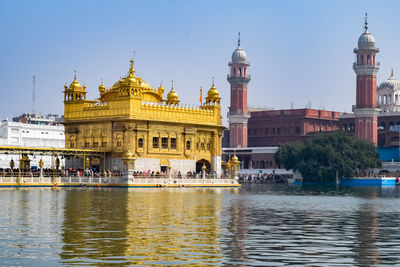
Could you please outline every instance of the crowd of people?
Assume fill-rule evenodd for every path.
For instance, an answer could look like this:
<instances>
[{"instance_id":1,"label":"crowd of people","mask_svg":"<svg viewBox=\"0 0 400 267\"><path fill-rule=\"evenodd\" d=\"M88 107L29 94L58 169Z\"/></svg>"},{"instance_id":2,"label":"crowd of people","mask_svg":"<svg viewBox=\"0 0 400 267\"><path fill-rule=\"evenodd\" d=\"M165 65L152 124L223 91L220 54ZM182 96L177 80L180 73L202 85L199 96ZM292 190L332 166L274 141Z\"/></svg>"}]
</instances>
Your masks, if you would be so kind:
<instances>
[{"instance_id":1,"label":"crowd of people","mask_svg":"<svg viewBox=\"0 0 400 267\"><path fill-rule=\"evenodd\" d=\"M239 182L248 183L288 183L288 179L292 178L294 176L291 174L269 174L263 173L265 174L241 174L239 177Z\"/></svg>"},{"instance_id":2,"label":"crowd of people","mask_svg":"<svg viewBox=\"0 0 400 267\"><path fill-rule=\"evenodd\" d=\"M42 173L43 177L74 177L111 178L121 178L125 176L124 172L120 170L105 170L92 168L80 169L71 169L73 168L58 170L47 168L43 168ZM41 172L40 169L21 170L21 173L18 168L0 168L0 177L11 177L20 175L24 177L39 177ZM132 175L136 178L168 178L168 171L153 171L149 170L147 171L134 171ZM179 171L172 171L172 177L177 178L203 178L202 174L193 172L182 173ZM209 173L211 174L206 174L206 178L215 178L217 174L213 173Z\"/></svg>"}]
</instances>

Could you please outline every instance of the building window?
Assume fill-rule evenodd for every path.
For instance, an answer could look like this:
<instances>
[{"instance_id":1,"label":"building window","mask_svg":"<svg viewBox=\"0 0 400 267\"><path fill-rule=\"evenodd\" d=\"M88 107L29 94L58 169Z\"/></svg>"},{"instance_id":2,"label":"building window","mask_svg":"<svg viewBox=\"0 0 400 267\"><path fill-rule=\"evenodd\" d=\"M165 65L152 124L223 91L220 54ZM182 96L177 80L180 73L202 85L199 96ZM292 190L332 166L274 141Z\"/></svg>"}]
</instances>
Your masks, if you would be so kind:
<instances>
[{"instance_id":1,"label":"building window","mask_svg":"<svg viewBox=\"0 0 400 267\"><path fill-rule=\"evenodd\" d=\"M171 149L176 149L176 138L171 138L170 141L170 145Z\"/></svg>"},{"instance_id":2,"label":"building window","mask_svg":"<svg viewBox=\"0 0 400 267\"><path fill-rule=\"evenodd\" d=\"M102 147L105 148L107 147L107 142L102 142Z\"/></svg>"},{"instance_id":3,"label":"building window","mask_svg":"<svg viewBox=\"0 0 400 267\"><path fill-rule=\"evenodd\" d=\"M280 132L280 128L277 128L277 133L279 136Z\"/></svg>"},{"instance_id":4,"label":"building window","mask_svg":"<svg viewBox=\"0 0 400 267\"><path fill-rule=\"evenodd\" d=\"M205 149L205 145L203 141L201 144L201 149L204 150Z\"/></svg>"},{"instance_id":5,"label":"building window","mask_svg":"<svg viewBox=\"0 0 400 267\"><path fill-rule=\"evenodd\" d=\"M196 150L199 150L199 142L197 142L196 145Z\"/></svg>"},{"instance_id":6,"label":"building window","mask_svg":"<svg viewBox=\"0 0 400 267\"><path fill-rule=\"evenodd\" d=\"M191 142L188 140L186 143L186 149L189 150L191 149Z\"/></svg>"},{"instance_id":7,"label":"building window","mask_svg":"<svg viewBox=\"0 0 400 267\"><path fill-rule=\"evenodd\" d=\"M93 148L98 148L98 142L94 142L93 144Z\"/></svg>"},{"instance_id":8,"label":"building window","mask_svg":"<svg viewBox=\"0 0 400 267\"><path fill-rule=\"evenodd\" d=\"M121 147L122 145L122 141L117 141L117 147Z\"/></svg>"},{"instance_id":9,"label":"building window","mask_svg":"<svg viewBox=\"0 0 400 267\"><path fill-rule=\"evenodd\" d=\"M296 134L299 135L300 133L300 128L298 125L296 128ZM345 127L346 127L346 126L345 125Z\"/></svg>"},{"instance_id":10,"label":"building window","mask_svg":"<svg viewBox=\"0 0 400 267\"><path fill-rule=\"evenodd\" d=\"M153 137L153 148L159 148L159 138L157 137Z\"/></svg>"},{"instance_id":11,"label":"building window","mask_svg":"<svg viewBox=\"0 0 400 267\"><path fill-rule=\"evenodd\" d=\"M74 148L74 143L72 141L70 144L70 148Z\"/></svg>"},{"instance_id":12,"label":"building window","mask_svg":"<svg viewBox=\"0 0 400 267\"><path fill-rule=\"evenodd\" d=\"M138 147L141 148L143 147L143 138L139 138L138 141Z\"/></svg>"},{"instance_id":13,"label":"building window","mask_svg":"<svg viewBox=\"0 0 400 267\"><path fill-rule=\"evenodd\" d=\"M268 128L266 128L265 131L265 135L268 135Z\"/></svg>"},{"instance_id":14,"label":"building window","mask_svg":"<svg viewBox=\"0 0 400 267\"><path fill-rule=\"evenodd\" d=\"M90 147L90 143L89 142L85 142L85 146L84 144L85 148L89 148Z\"/></svg>"},{"instance_id":15,"label":"building window","mask_svg":"<svg viewBox=\"0 0 400 267\"><path fill-rule=\"evenodd\" d=\"M208 141L207 146L207 150L210 150L210 143Z\"/></svg>"},{"instance_id":16,"label":"building window","mask_svg":"<svg viewBox=\"0 0 400 267\"><path fill-rule=\"evenodd\" d=\"M275 128L273 128L272 133L273 131L273 135L275 135Z\"/></svg>"},{"instance_id":17,"label":"building window","mask_svg":"<svg viewBox=\"0 0 400 267\"><path fill-rule=\"evenodd\" d=\"M161 141L162 142L161 146L163 149L167 149L168 147L168 138L162 138Z\"/></svg>"}]
</instances>

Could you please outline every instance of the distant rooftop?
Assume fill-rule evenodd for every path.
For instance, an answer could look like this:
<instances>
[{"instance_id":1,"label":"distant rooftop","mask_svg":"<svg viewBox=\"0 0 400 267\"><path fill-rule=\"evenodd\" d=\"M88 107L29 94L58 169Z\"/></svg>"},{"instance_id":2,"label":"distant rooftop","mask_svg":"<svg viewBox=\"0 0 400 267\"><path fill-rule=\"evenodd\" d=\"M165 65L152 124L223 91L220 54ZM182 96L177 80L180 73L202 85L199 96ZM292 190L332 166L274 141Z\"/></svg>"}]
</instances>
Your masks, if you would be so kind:
<instances>
[{"instance_id":1,"label":"distant rooftop","mask_svg":"<svg viewBox=\"0 0 400 267\"><path fill-rule=\"evenodd\" d=\"M63 116L60 116L56 114L49 114L45 115L37 114L25 113L21 115L12 119L13 122L17 122L30 124L45 125L56 125L60 124L63 120Z\"/></svg>"}]
</instances>

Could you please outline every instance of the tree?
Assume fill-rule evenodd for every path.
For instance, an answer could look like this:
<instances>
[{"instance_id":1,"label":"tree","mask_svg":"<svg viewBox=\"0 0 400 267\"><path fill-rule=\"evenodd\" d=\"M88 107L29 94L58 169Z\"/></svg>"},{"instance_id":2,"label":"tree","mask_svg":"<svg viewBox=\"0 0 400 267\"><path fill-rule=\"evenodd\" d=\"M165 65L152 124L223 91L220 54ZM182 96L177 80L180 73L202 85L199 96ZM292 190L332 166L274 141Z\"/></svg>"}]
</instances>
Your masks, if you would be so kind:
<instances>
[{"instance_id":1,"label":"tree","mask_svg":"<svg viewBox=\"0 0 400 267\"><path fill-rule=\"evenodd\" d=\"M286 169L298 170L304 178L305 181L310 181L327 182L335 180L337 171L340 177L350 177L358 173L365 173L372 168L376 168L381 166L379 156L375 149L374 145L366 141L360 140L350 136L341 130L329 133L320 133L310 140L306 141L304 145L297 143L285 144L281 146L275 155L275 160L277 164L284 165Z\"/></svg>"}]
</instances>

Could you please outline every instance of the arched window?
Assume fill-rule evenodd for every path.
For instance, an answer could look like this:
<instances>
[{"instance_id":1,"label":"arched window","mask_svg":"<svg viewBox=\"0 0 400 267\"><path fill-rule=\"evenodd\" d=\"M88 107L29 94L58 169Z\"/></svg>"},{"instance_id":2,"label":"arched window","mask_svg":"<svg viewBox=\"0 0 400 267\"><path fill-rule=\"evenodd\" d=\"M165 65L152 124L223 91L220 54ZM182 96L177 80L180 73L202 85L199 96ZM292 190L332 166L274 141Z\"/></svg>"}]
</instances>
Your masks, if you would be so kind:
<instances>
[{"instance_id":1,"label":"arched window","mask_svg":"<svg viewBox=\"0 0 400 267\"><path fill-rule=\"evenodd\" d=\"M191 143L189 139L186 143L186 150L190 150L191 148Z\"/></svg>"},{"instance_id":2,"label":"arched window","mask_svg":"<svg viewBox=\"0 0 400 267\"><path fill-rule=\"evenodd\" d=\"M381 126L383 130L385 130L385 126L386 126L384 121L383 120L380 124L380 128Z\"/></svg>"},{"instance_id":3,"label":"arched window","mask_svg":"<svg viewBox=\"0 0 400 267\"><path fill-rule=\"evenodd\" d=\"M367 55L367 64L370 65L371 64L370 59L370 55Z\"/></svg>"},{"instance_id":4,"label":"arched window","mask_svg":"<svg viewBox=\"0 0 400 267\"><path fill-rule=\"evenodd\" d=\"M361 64L364 64L364 58L362 54L361 57Z\"/></svg>"},{"instance_id":5,"label":"arched window","mask_svg":"<svg viewBox=\"0 0 400 267\"><path fill-rule=\"evenodd\" d=\"M138 147L141 148L143 147L143 138L139 138L138 141Z\"/></svg>"},{"instance_id":6,"label":"arched window","mask_svg":"<svg viewBox=\"0 0 400 267\"><path fill-rule=\"evenodd\" d=\"M240 67L238 70L239 77L243 76L242 75L242 72Z\"/></svg>"}]
</instances>

